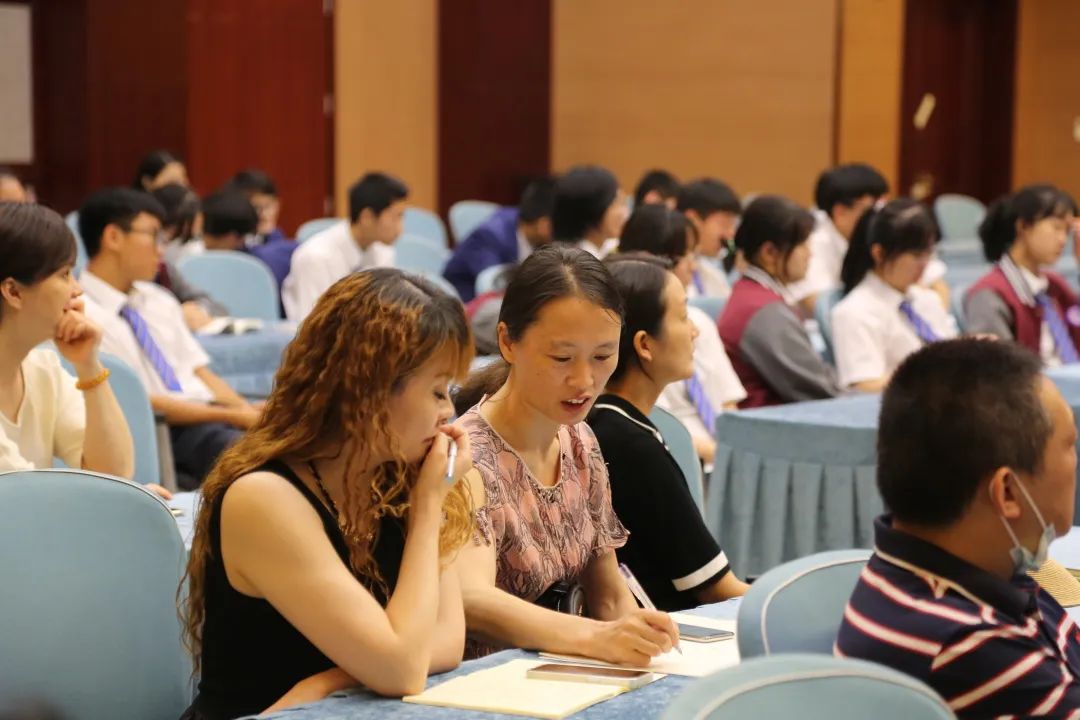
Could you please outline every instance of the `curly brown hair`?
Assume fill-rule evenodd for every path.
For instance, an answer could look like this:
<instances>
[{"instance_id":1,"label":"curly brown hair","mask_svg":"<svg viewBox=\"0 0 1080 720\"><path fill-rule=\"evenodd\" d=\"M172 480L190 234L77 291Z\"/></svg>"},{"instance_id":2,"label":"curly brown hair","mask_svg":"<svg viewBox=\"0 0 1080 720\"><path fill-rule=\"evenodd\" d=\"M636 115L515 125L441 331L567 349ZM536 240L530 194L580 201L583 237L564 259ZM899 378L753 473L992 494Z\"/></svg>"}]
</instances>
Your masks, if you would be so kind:
<instances>
[{"instance_id":1,"label":"curly brown hair","mask_svg":"<svg viewBox=\"0 0 1080 720\"><path fill-rule=\"evenodd\" d=\"M288 346L272 392L258 421L237 443L222 454L202 488L202 499L185 579L178 592L187 646L199 670L206 606L205 588L207 564L213 552L211 518L233 481L274 459L308 460L337 456L348 440L363 454L373 446L390 447L393 459L376 470L370 486L358 487L345 483L342 529L350 549L350 565L355 576L368 587L386 588L371 553L383 515L404 516L419 464L407 463L389 430L388 401L406 379L431 357L446 353L459 380L466 375L473 355L472 340L461 303L423 279L387 267L348 275L325 292ZM472 501L464 484L459 482L446 497L439 544L444 559L465 543L473 530ZM345 477L349 477L353 462L364 463L364 455L346 460Z\"/></svg>"}]
</instances>

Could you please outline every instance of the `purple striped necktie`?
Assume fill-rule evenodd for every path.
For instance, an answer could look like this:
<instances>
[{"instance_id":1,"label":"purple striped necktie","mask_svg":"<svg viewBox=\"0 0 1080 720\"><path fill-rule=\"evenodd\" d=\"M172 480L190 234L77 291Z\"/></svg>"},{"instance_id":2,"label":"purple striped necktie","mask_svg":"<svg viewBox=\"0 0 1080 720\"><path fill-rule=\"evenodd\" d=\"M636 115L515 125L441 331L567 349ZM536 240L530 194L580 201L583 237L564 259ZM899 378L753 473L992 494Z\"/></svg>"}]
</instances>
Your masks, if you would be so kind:
<instances>
[{"instance_id":1,"label":"purple striped necktie","mask_svg":"<svg viewBox=\"0 0 1080 720\"><path fill-rule=\"evenodd\" d=\"M699 416L711 435L715 433L716 418L716 414L709 399L702 383L696 372L690 378L685 381L685 386L688 394L696 409Z\"/></svg>"},{"instance_id":2,"label":"purple striped necktie","mask_svg":"<svg viewBox=\"0 0 1080 720\"><path fill-rule=\"evenodd\" d=\"M1072 340L1070 332L1052 299L1047 293L1043 292L1035 295L1036 302L1043 311L1044 320L1047 324L1054 342L1058 355L1063 364L1071 364L1080 361L1077 350Z\"/></svg>"},{"instance_id":3,"label":"purple striped necktie","mask_svg":"<svg viewBox=\"0 0 1080 720\"><path fill-rule=\"evenodd\" d=\"M120 316L129 324L138 343L143 353L168 390L174 392L181 392L182 388L174 371L150 333L149 328L144 318L133 308L129 305L125 305L119 312Z\"/></svg>"},{"instance_id":4,"label":"purple striped necktie","mask_svg":"<svg viewBox=\"0 0 1080 720\"><path fill-rule=\"evenodd\" d=\"M908 299L900 303L900 309L902 313L908 320L912 326L920 340L925 344L930 344L936 342L940 339L927 322L916 312Z\"/></svg>"}]
</instances>

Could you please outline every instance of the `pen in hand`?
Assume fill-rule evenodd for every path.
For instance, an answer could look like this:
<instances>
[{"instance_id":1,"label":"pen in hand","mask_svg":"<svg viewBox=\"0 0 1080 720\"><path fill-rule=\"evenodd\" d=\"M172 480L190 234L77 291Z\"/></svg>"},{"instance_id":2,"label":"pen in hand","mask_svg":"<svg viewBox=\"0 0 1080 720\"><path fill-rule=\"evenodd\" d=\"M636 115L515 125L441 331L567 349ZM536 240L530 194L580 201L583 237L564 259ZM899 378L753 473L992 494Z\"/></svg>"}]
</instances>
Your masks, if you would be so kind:
<instances>
[{"instance_id":1,"label":"pen in hand","mask_svg":"<svg viewBox=\"0 0 1080 720\"><path fill-rule=\"evenodd\" d=\"M445 480L447 484L454 484L454 468L456 463L458 448L456 443L452 437L451 439L448 454L448 460L446 476Z\"/></svg>"},{"instance_id":2,"label":"pen in hand","mask_svg":"<svg viewBox=\"0 0 1080 720\"><path fill-rule=\"evenodd\" d=\"M657 609L648 596L645 591L631 571L625 563L620 563L618 567L620 573L623 577L632 593L645 609L652 610ZM682 656L682 650L677 643L672 648Z\"/></svg>"}]
</instances>

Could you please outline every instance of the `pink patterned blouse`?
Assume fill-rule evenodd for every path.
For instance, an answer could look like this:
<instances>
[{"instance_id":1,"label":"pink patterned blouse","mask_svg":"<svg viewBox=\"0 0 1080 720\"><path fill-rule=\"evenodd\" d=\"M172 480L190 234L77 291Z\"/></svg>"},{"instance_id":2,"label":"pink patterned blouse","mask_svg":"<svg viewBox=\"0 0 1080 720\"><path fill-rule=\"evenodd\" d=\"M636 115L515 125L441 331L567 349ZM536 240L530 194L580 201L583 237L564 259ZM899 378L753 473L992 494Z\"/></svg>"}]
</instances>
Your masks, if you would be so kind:
<instances>
[{"instance_id":1,"label":"pink patterned blouse","mask_svg":"<svg viewBox=\"0 0 1080 720\"><path fill-rule=\"evenodd\" d=\"M575 581L593 558L624 545L629 535L613 511L607 469L594 434L586 423L560 427L558 434L560 453L559 482L547 488L537 481L515 450L505 442L480 414L477 405L460 418L470 437L474 464L483 479L486 493L486 505L477 510L476 542L495 545L497 569L496 586L524 600L534 601L557 581Z\"/></svg>"}]
</instances>

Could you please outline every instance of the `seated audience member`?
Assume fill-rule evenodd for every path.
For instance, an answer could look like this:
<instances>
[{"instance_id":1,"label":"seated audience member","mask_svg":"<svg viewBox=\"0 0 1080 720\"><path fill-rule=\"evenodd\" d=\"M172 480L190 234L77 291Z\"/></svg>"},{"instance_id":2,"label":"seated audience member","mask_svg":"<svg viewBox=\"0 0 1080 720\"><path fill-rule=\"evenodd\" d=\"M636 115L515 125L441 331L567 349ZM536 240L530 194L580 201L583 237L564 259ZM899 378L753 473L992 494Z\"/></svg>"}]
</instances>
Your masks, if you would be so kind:
<instances>
[{"instance_id":1,"label":"seated audience member","mask_svg":"<svg viewBox=\"0 0 1080 720\"><path fill-rule=\"evenodd\" d=\"M183 162L166 150L156 150L149 153L142 159L137 167L133 187L138 190L150 192L162 186L174 183L186 186L190 185L186 167Z\"/></svg>"},{"instance_id":2,"label":"seated audience member","mask_svg":"<svg viewBox=\"0 0 1080 720\"><path fill-rule=\"evenodd\" d=\"M0 167L0 202L7 202L22 203L29 202L27 190L16 173L5 167Z\"/></svg>"},{"instance_id":3,"label":"seated audience member","mask_svg":"<svg viewBox=\"0 0 1080 720\"><path fill-rule=\"evenodd\" d=\"M671 612L743 595L748 587L733 574L726 556L710 533L691 495L686 477L649 416L662 389L671 383L682 382L693 376L695 326L688 316L684 284L666 268L667 262L652 255L619 253L606 261L622 298L624 310L617 365L607 382L605 393L596 400L588 419L608 468L613 510L630 534L626 544L615 553L633 573L657 608Z\"/></svg>"},{"instance_id":4,"label":"seated audience member","mask_svg":"<svg viewBox=\"0 0 1080 720\"><path fill-rule=\"evenodd\" d=\"M556 179L551 221L553 238L558 241L580 247L594 256L601 259L617 248L619 235L628 215L626 198L615 177L609 170L598 166L575 166Z\"/></svg>"},{"instance_id":5,"label":"seated audience member","mask_svg":"<svg viewBox=\"0 0 1080 720\"><path fill-rule=\"evenodd\" d=\"M718 321L719 333L732 364L748 394L741 406L748 408L835 397L840 391L834 373L823 361L813 346L787 290L787 285L804 277L809 257L808 239L813 226L813 218L808 212L786 198L761 194L747 208L735 236L735 246L747 264Z\"/></svg>"},{"instance_id":6,"label":"seated audience member","mask_svg":"<svg viewBox=\"0 0 1080 720\"><path fill-rule=\"evenodd\" d=\"M257 212L244 194L236 190L225 189L209 196L203 200L203 226L202 245L207 250L224 250L249 254L261 260L271 271L279 288L290 271L290 261L299 244L281 237L266 240L260 244L249 243L250 239L256 236L259 220Z\"/></svg>"},{"instance_id":7,"label":"seated audience member","mask_svg":"<svg viewBox=\"0 0 1080 720\"><path fill-rule=\"evenodd\" d=\"M689 306L687 312L696 329L693 354L693 373L690 377L667 384L662 390L655 404L676 416L691 434L696 451L704 463L712 463L715 455L715 424L717 415L724 410L734 409L747 395L726 354L713 319L700 308ZM665 258L671 262L673 272L685 288L689 287L696 264L695 246L697 239L693 227L684 215L661 205L637 207L627 222L620 237L620 253L642 252Z\"/></svg>"},{"instance_id":8,"label":"seated audience member","mask_svg":"<svg viewBox=\"0 0 1080 720\"><path fill-rule=\"evenodd\" d=\"M535 251L518 269L505 292L498 329L502 360L473 374L457 396L459 413L465 398L482 398L458 420L470 436L475 471L468 474L476 510L477 535L457 558L472 654L508 646L575 654L637 666L670 649L677 640L676 628L666 613L640 610L618 570L615 551L626 543L627 534L612 508L607 468L594 435L584 420L617 363L622 305L609 270L588 252L557 243ZM583 593L589 618L574 613Z\"/></svg>"},{"instance_id":9,"label":"seated audience member","mask_svg":"<svg viewBox=\"0 0 1080 720\"><path fill-rule=\"evenodd\" d=\"M1045 363L1052 366L1080 361L1077 349L1080 345L1080 299L1061 276L1046 269L1058 261L1067 243L1070 224L1074 218L1072 199L1051 185L1031 185L998 200L991 207L979 230L986 257L997 266L974 285L966 296L964 312L966 326L969 332L990 334L1006 340L1014 340L1040 355Z\"/></svg>"},{"instance_id":10,"label":"seated audience member","mask_svg":"<svg viewBox=\"0 0 1080 720\"><path fill-rule=\"evenodd\" d=\"M731 188L721 181L710 178L704 178L686 183L679 191L677 205L678 210L686 215L693 225L698 235L697 255L699 259L689 291L691 297L704 296L727 298L731 291L726 274L721 268L722 250L727 247L728 254L732 252L731 244L742 208L739 198Z\"/></svg>"},{"instance_id":11,"label":"seated audience member","mask_svg":"<svg viewBox=\"0 0 1080 720\"><path fill-rule=\"evenodd\" d=\"M0 202L0 471L51 468L56 457L69 466L130 478L134 471L132 438L98 353L102 330L83 315L82 291L72 272L76 256L76 241L63 219L55 212L40 205ZM55 352L37 346L49 340L74 369L77 379L63 369Z\"/></svg>"},{"instance_id":12,"label":"seated audience member","mask_svg":"<svg viewBox=\"0 0 1080 720\"><path fill-rule=\"evenodd\" d=\"M841 270L852 234L862 214L876 204L882 203L889 190L887 181L878 171L866 164L854 163L834 167L820 174L815 187L815 228L810 237L810 262L805 279L791 287L791 293L807 314L812 316L818 295L841 286ZM949 307L948 288L944 280L945 264L933 257L920 280L920 284L934 289L940 296L944 307Z\"/></svg>"},{"instance_id":13,"label":"seated audience member","mask_svg":"<svg viewBox=\"0 0 1080 720\"><path fill-rule=\"evenodd\" d=\"M408 189L402 181L387 174L375 172L364 175L349 190L350 221L336 224L316 234L298 247L292 258L290 271L282 285L282 300L288 319L299 322L308 314L321 294L339 279L355 271L378 267L392 266L395 258L393 244L401 233Z\"/></svg>"},{"instance_id":14,"label":"seated audience member","mask_svg":"<svg viewBox=\"0 0 1080 720\"><path fill-rule=\"evenodd\" d=\"M879 421L877 483L889 513L875 520L875 552L864 569L846 610L835 647L836 654L885 664L921 680L938 692L961 720L1003 717L1074 718L1080 705L1080 649L1077 625L1054 599L1026 574L1043 566L1050 541L1070 530L1074 515L1077 432L1070 408L1054 385L1040 373L1040 360L1024 347L982 339L966 339L930 345L911 356L898 368L884 395Z\"/></svg>"},{"instance_id":15,"label":"seated audience member","mask_svg":"<svg viewBox=\"0 0 1080 720\"><path fill-rule=\"evenodd\" d=\"M190 330L196 332L207 325L213 317L228 316L228 311L224 306L214 300L203 290L193 285L181 274L176 265L183 257L201 250L202 223L201 204L197 195L185 186L173 183L156 189L151 193L162 206L165 213L162 223L162 232L165 239L163 258L154 281L171 292L180 303L185 322Z\"/></svg>"},{"instance_id":16,"label":"seated audience member","mask_svg":"<svg viewBox=\"0 0 1080 720\"><path fill-rule=\"evenodd\" d=\"M279 241L290 241L278 226L278 219L280 211L280 202L276 185L269 175L259 169L251 168L239 172L229 181L228 187L243 192L258 213L257 244Z\"/></svg>"},{"instance_id":17,"label":"seated audience member","mask_svg":"<svg viewBox=\"0 0 1080 720\"><path fill-rule=\"evenodd\" d=\"M397 696L422 692L428 674L447 671L460 664L466 635L459 580L449 560L470 538L473 526L467 485L460 479L471 465L468 435L447 423L453 414L448 385L468 372L471 342L460 302L426 282L388 267L350 275L324 293L288 348L266 411L248 434L222 456L205 485L188 567L186 634L201 673L198 697L185 718L222 720L314 701L344 687L360 684L379 694ZM450 443L459 447L455 467L447 467Z\"/></svg>"},{"instance_id":18,"label":"seated audience member","mask_svg":"<svg viewBox=\"0 0 1080 720\"><path fill-rule=\"evenodd\" d=\"M661 169L656 169L645 172L634 191L634 209L653 204L665 205L670 209L675 209L680 186L676 177L669 172Z\"/></svg>"},{"instance_id":19,"label":"seated audience member","mask_svg":"<svg viewBox=\"0 0 1080 720\"><path fill-rule=\"evenodd\" d=\"M496 210L494 214L475 229L456 246L443 272L444 277L454 285L461 299L467 303L475 298L476 277L484 270L495 265L520 263L536 248L551 241L551 217L554 194L554 178L543 178L531 182L526 188L517 208L507 207Z\"/></svg>"},{"instance_id":20,"label":"seated audience member","mask_svg":"<svg viewBox=\"0 0 1080 720\"><path fill-rule=\"evenodd\" d=\"M935 292L918 284L931 260L937 237L937 224L925 207L912 199L894 199L880 209L870 209L863 214L852 236L844 261L841 275L845 296L831 311L834 353L841 387L867 392L879 392L885 387L892 373L906 357L923 345L957 336L956 320L945 309Z\"/></svg>"},{"instance_id":21,"label":"seated audience member","mask_svg":"<svg viewBox=\"0 0 1080 720\"><path fill-rule=\"evenodd\" d=\"M179 482L184 489L193 489L206 476L219 454L256 420L259 412L209 369L209 358L185 325L179 303L167 290L151 282L160 262L162 208L151 195L124 188L108 188L93 194L79 210L79 226L90 260L79 279L87 296L86 316L103 327L102 349L130 364L148 392L153 409L164 416L169 426Z\"/></svg>"}]
</instances>

